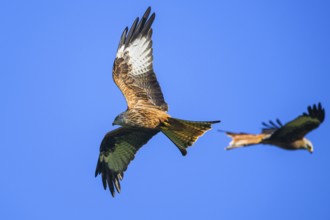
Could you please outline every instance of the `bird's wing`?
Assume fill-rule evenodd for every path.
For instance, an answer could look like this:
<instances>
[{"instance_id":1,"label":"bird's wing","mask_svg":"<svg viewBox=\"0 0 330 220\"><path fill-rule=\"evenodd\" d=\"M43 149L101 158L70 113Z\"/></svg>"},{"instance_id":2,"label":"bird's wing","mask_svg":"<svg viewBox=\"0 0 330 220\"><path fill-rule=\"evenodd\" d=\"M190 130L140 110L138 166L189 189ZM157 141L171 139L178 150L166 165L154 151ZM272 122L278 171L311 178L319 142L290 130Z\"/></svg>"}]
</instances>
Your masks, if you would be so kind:
<instances>
[{"instance_id":1,"label":"bird's wing","mask_svg":"<svg viewBox=\"0 0 330 220\"><path fill-rule=\"evenodd\" d=\"M268 123L264 122L262 122L262 124L264 127L262 129L262 133L265 134L270 134L274 133L274 132L282 127L283 127L283 125L279 119L275 119L277 120L275 122L270 120L269 121Z\"/></svg>"},{"instance_id":2,"label":"bird's wing","mask_svg":"<svg viewBox=\"0 0 330 220\"><path fill-rule=\"evenodd\" d=\"M151 8L149 7L140 21L137 17L128 32L127 26L122 34L119 44L113 67L113 78L116 84L122 92L125 97L128 107L128 108L132 108L137 105L145 106L146 105L162 109L162 110L167 111L168 107L165 101L159 84L153 69L152 36L152 31L151 26L155 18L155 12L149 18Z\"/></svg>"},{"instance_id":3,"label":"bird's wing","mask_svg":"<svg viewBox=\"0 0 330 220\"><path fill-rule=\"evenodd\" d=\"M325 115L325 111L322 107L321 102L317 105L309 106L308 108L308 112L303 114L295 119L287 123L281 127L276 130L272 135L271 137L272 139L276 138L276 139L292 141L300 139L304 137L307 133L316 128L324 121Z\"/></svg>"},{"instance_id":4,"label":"bird's wing","mask_svg":"<svg viewBox=\"0 0 330 220\"><path fill-rule=\"evenodd\" d=\"M120 181L123 177L123 173L127 168L129 164L135 157L135 153L155 135L159 131L155 130L137 129L120 127L112 131L107 133L102 141L100 148L100 153L95 173L95 177L101 173L103 185L105 190L108 186L110 191L113 197L115 194L115 188L118 193L120 192Z\"/></svg>"}]
</instances>

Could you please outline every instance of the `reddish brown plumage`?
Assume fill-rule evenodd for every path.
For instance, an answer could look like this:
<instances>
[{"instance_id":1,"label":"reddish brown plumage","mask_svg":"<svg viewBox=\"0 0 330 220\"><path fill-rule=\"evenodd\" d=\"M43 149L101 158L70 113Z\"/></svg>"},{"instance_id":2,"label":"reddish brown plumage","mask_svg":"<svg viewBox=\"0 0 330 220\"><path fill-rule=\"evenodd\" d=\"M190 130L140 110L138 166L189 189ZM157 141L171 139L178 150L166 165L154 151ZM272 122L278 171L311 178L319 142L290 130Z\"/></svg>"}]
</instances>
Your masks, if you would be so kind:
<instances>
[{"instance_id":1,"label":"reddish brown plumage","mask_svg":"<svg viewBox=\"0 0 330 220\"><path fill-rule=\"evenodd\" d=\"M262 140L269 134L256 134L238 133L226 132L227 135L232 138L232 140L229 145L226 149L228 150L244 146L248 146L258 144L262 142Z\"/></svg>"},{"instance_id":2,"label":"reddish brown plumage","mask_svg":"<svg viewBox=\"0 0 330 220\"><path fill-rule=\"evenodd\" d=\"M325 116L325 112L322 106L320 102L318 105L308 106L308 113L304 113L293 120L283 125L277 118L276 123L272 121L269 121L269 124L265 123L261 123L266 127L262 129L262 134L254 134L240 133L226 132L227 135L233 139L229 144L229 146L225 149L231 149L248 146L259 144L265 144L274 145L284 149L290 150L305 149L311 152L313 151L313 147L311 142L304 137L310 131L317 128L324 120Z\"/></svg>"},{"instance_id":3,"label":"reddish brown plumage","mask_svg":"<svg viewBox=\"0 0 330 220\"><path fill-rule=\"evenodd\" d=\"M151 41L152 31L151 26L155 17L154 13L150 16L150 6L146 11L141 20L136 19L129 31L125 28L120 40L115 60L113 66L112 76L114 81L125 97L127 104L127 110L116 117L113 124L122 126L106 135L101 143L100 154L96 170L96 175L101 174L104 188L109 187L112 196L120 190L120 181L130 161L134 159L135 154L139 148L145 144L156 134L161 131L177 146L183 155L187 153L186 148L190 146L203 134L211 128L211 124L219 122L220 121L202 122L194 122L171 118L167 113L168 107L165 101L160 87L153 69L152 40Z\"/></svg>"}]
</instances>

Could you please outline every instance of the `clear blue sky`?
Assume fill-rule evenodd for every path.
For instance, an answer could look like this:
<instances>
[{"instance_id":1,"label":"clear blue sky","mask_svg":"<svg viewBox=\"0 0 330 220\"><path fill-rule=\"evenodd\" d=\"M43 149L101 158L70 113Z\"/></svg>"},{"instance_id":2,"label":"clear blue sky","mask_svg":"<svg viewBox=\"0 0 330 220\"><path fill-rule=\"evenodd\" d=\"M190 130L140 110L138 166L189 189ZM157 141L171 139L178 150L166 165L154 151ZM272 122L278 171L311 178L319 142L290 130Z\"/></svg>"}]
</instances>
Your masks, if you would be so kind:
<instances>
[{"instance_id":1,"label":"clear blue sky","mask_svg":"<svg viewBox=\"0 0 330 220\"><path fill-rule=\"evenodd\" d=\"M291 1L286 0L268 1L245 0L222 1L68 1L0 1L0 93L1 98L0 219L236 219L273 220L284 219L330 219L329 201L330 197L330 146L328 142L330 106L330 1ZM114 128L111 124L115 116L126 109L124 98L112 80L111 71L120 35L125 27L130 25L137 16L141 16L149 5L157 15L153 27L154 67L172 116L190 120L223 120L188 150L188 156L183 157L174 145L163 135L159 134L140 150L128 169L122 182L122 192L113 199L109 192L103 190L100 177L94 179L94 172L99 151L99 145L105 133ZM308 135L315 148L314 155L304 151L289 152L274 147L260 146L230 151L223 151L230 139L216 129L251 132L259 132L263 121L279 117L284 123L294 118L306 110L307 106L320 101L324 105L327 114L325 122L319 128Z\"/></svg>"}]
</instances>

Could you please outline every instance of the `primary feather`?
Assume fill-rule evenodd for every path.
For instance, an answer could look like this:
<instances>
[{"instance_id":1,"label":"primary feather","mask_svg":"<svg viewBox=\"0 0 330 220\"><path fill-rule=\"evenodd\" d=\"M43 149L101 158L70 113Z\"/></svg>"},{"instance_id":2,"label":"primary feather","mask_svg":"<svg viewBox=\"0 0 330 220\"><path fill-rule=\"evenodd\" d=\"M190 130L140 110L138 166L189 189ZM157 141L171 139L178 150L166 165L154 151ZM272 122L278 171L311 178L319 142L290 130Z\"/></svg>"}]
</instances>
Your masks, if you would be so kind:
<instances>
[{"instance_id":1,"label":"primary feather","mask_svg":"<svg viewBox=\"0 0 330 220\"><path fill-rule=\"evenodd\" d=\"M161 89L154 72L153 67L152 32L151 26L155 18L155 12L149 17L151 9L149 7L140 21L136 18L127 34L128 28L125 28L121 37L113 68L113 78L116 84L122 92L125 97L128 107L129 108L133 108L137 105L147 105L153 107L159 108L164 111L168 111L168 106L164 99Z\"/></svg>"}]
</instances>

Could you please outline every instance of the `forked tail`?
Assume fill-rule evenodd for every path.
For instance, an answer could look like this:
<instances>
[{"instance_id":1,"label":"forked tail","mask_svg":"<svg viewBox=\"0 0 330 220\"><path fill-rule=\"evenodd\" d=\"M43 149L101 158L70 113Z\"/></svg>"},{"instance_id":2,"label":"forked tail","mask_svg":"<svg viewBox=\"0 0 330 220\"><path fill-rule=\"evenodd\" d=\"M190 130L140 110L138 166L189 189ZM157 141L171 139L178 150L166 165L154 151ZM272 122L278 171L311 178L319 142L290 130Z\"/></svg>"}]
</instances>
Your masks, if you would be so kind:
<instances>
[{"instance_id":1,"label":"forked tail","mask_svg":"<svg viewBox=\"0 0 330 220\"><path fill-rule=\"evenodd\" d=\"M225 148L227 150L253 145L260 144L266 136L269 136L266 134L255 134L241 133L225 132L228 136L232 138L232 141L228 144L230 145Z\"/></svg>"},{"instance_id":2,"label":"forked tail","mask_svg":"<svg viewBox=\"0 0 330 220\"><path fill-rule=\"evenodd\" d=\"M162 132L177 146L182 154L182 155L186 155L187 154L187 150L185 149L187 148L195 143L198 138L199 137L204 134L207 130L211 129L211 125L215 123L219 123L221 121L189 121L173 118L169 118L167 122L164 122L162 126L160 127Z\"/></svg>"}]
</instances>

